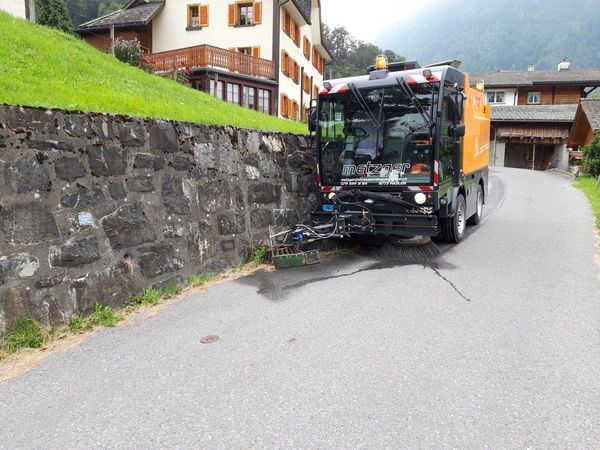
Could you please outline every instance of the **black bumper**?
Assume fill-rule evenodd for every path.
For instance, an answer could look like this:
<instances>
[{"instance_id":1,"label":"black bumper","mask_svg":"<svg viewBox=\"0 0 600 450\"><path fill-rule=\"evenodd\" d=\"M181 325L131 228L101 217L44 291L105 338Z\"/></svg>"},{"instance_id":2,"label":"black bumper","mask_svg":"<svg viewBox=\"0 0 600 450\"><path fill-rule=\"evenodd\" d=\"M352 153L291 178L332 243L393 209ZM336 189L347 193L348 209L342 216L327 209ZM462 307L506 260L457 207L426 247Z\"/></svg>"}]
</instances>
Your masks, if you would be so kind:
<instances>
[{"instance_id":1,"label":"black bumper","mask_svg":"<svg viewBox=\"0 0 600 450\"><path fill-rule=\"evenodd\" d=\"M387 236L396 235L404 236L408 237L413 236L437 236L438 232L438 218L435 214L389 213L373 212L374 226L368 231L358 224L364 223L364 216L361 210L354 211L348 210L338 215L338 233L348 235L366 234ZM331 223L334 219L335 213L317 211L312 214L312 218L313 224L317 225Z\"/></svg>"}]
</instances>

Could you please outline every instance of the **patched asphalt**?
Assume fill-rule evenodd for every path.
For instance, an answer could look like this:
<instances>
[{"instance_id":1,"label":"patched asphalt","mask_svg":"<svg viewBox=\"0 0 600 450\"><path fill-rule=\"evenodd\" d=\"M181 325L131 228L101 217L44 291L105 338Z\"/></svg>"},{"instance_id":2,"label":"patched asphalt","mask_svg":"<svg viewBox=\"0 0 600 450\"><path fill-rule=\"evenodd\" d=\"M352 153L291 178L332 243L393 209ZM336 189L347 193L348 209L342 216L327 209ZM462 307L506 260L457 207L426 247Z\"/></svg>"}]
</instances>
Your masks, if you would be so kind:
<instances>
[{"instance_id":1,"label":"patched asphalt","mask_svg":"<svg viewBox=\"0 0 600 450\"><path fill-rule=\"evenodd\" d=\"M407 448L598 448L600 444L600 266L594 263L595 243L593 216L584 195L572 187L570 179L554 174L512 169L493 169L486 219L458 246L442 246L442 254L431 263L398 266L367 251L330 258L318 266L256 275L223 283L172 306L150 319L96 333L77 347L46 359L39 368L17 379L0 384L0 448ZM210 344L200 340L211 334L220 338Z\"/></svg>"}]
</instances>

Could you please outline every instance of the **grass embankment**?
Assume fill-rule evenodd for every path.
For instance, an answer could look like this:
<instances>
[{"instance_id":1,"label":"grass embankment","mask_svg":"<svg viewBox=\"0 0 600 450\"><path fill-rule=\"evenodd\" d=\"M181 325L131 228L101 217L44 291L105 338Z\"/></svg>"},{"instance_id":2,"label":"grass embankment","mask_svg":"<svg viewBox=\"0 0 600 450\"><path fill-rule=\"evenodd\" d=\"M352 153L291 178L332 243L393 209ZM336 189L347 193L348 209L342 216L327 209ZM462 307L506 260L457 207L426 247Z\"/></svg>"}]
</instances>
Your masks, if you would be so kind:
<instances>
[{"instance_id":1,"label":"grass embankment","mask_svg":"<svg viewBox=\"0 0 600 450\"><path fill-rule=\"evenodd\" d=\"M159 118L256 129L304 134L308 132L305 124L281 119L223 102L205 93L147 73L118 61L114 56L98 51L83 41L64 33L43 26L35 25L0 12L0 103L118 114L142 117Z\"/></svg>"},{"instance_id":2,"label":"grass embankment","mask_svg":"<svg viewBox=\"0 0 600 450\"><path fill-rule=\"evenodd\" d=\"M589 177L583 177L576 180L575 186L586 194L591 205L594 215L595 215L597 228L600 230L600 187L596 188L597 181L593 178Z\"/></svg>"}]
</instances>

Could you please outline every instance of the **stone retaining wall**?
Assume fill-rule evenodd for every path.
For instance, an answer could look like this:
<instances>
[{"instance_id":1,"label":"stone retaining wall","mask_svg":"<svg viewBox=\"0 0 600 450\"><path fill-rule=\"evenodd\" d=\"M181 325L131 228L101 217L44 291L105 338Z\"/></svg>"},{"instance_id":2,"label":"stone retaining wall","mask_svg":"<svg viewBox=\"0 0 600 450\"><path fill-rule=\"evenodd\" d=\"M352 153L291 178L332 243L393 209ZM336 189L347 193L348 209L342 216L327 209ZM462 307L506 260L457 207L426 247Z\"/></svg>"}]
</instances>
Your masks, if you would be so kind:
<instances>
[{"instance_id":1,"label":"stone retaining wall","mask_svg":"<svg viewBox=\"0 0 600 450\"><path fill-rule=\"evenodd\" d=\"M17 107L0 105L0 332L10 326L15 317L32 312L45 324L60 325L71 315L91 312L97 304L119 306L150 286L159 288L176 283L183 285L188 274L221 270L249 259L254 246L267 239L269 225L283 226L306 218L315 202L314 154L309 138L206 125Z\"/></svg>"}]
</instances>

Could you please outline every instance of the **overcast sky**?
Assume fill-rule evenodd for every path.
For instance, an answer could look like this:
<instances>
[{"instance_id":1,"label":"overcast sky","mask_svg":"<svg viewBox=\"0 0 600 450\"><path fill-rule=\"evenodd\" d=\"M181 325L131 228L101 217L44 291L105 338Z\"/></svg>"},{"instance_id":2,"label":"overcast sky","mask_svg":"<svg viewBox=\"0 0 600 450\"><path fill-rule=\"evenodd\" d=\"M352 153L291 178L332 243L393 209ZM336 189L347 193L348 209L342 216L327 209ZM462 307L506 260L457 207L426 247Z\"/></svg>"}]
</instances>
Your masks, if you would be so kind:
<instances>
[{"instance_id":1,"label":"overcast sky","mask_svg":"<svg viewBox=\"0 0 600 450\"><path fill-rule=\"evenodd\" d=\"M344 26L356 37L366 41L373 42L376 35L392 25L398 18L398 14L406 15L411 14L414 10L431 1L432 0L423 0L419 1L409 0L321 0L322 10L322 20L331 27Z\"/></svg>"}]
</instances>

